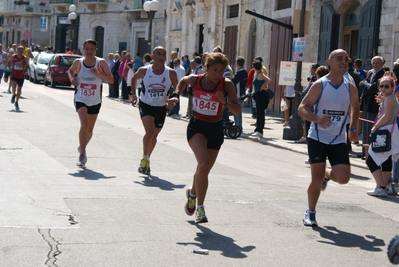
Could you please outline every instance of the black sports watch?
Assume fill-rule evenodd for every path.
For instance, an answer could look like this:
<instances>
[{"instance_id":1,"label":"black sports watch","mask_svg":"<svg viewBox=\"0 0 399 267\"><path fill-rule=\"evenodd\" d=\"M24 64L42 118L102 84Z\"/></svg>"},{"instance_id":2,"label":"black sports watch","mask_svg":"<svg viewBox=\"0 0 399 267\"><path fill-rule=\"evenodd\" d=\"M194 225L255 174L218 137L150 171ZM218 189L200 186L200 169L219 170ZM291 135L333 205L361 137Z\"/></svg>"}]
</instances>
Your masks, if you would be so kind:
<instances>
[{"instance_id":1,"label":"black sports watch","mask_svg":"<svg viewBox=\"0 0 399 267\"><path fill-rule=\"evenodd\" d=\"M355 133L357 132L357 129L355 128L349 128L349 131Z\"/></svg>"}]
</instances>

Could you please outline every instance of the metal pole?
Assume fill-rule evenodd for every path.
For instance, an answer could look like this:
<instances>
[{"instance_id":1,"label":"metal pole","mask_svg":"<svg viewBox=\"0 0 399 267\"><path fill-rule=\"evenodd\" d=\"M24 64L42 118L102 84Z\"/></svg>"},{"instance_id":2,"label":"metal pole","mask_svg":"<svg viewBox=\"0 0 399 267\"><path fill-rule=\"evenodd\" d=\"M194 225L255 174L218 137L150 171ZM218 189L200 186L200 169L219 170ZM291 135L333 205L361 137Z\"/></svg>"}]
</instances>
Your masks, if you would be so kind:
<instances>
[{"instance_id":1,"label":"metal pole","mask_svg":"<svg viewBox=\"0 0 399 267\"><path fill-rule=\"evenodd\" d=\"M148 12L148 13L150 21L149 28L148 47L148 50L149 54L152 54L152 23L154 16L154 15L156 11L152 11Z\"/></svg>"},{"instance_id":2,"label":"metal pole","mask_svg":"<svg viewBox=\"0 0 399 267\"><path fill-rule=\"evenodd\" d=\"M302 120L299 116L297 111L301 101L300 92L302 91L301 78L302 72L301 74L302 68L302 61L298 61L297 64L296 76L294 88L295 90L295 95L292 101L292 119L289 120L289 128L284 128L283 133L283 140L298 140L302 136L303 132ZM304 37L304 27L306 8L306 0L302 0L302 4L300 22L299 37Z\"/></svg>"}]
</instances>

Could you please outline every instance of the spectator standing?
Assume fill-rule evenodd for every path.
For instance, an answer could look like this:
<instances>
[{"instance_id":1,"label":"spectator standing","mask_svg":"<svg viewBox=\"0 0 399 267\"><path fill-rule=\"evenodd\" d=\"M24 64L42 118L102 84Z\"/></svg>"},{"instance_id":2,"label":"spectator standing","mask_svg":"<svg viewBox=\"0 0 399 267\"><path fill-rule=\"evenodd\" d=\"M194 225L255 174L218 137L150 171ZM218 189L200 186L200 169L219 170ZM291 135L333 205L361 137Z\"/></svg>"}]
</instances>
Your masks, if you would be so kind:
<instances>
[{"instance_id":1,"label":"spectator standing","mask_svg":"<svg viewBox=\"0 0 399 267\"><path fill-rule=\"evenodd\" d=\"M186 75L189 70L190 72L190 61L188 55L184 55L182 58L182 60L183 64L182 64L185 70L186 73Z\"/></svg>"},{"instance_id":2,"label":"spectator standing","mask_svg":"<svg viewBox=\"0 0 399 267\"><path fill-rule=\"evenodd\" d=\"M113 87L113 97L115 98L119 98L119 90L120 78L118 72L118 71L120 64L120 55L117 53L115 53L114 56L114 65L112 69L111 70L112 73L114 78Z\"/></svg>"},{"instance_id":3,"label":"spectator standing","mask_svg":"<svg viewBox=\"0 0 399 267\"><path fill-rule=\"evenodd\" d=\"M122 81L123 79L122 88L122 98L125 102L129 101L129 92L127 88L127 75L129 68L127 67L127 63L132 62L131 55L132 54L128 53L126 55L125 62L122 73Z\"/></svg>"},{"instance_id":4,"label":"spectator standing","mask_svg":"<svg viewBox=\"0 0 399 267\"><path fill-rule=\"evenodd\" d=\"M363 119L370 121L375 121L378 112L379 106L374 97L378 94L378 80L383 76L385 71L383 67L384 62L383 58L379 56L374 56L371 61L373 69L369 71L366 79L360 82L360 85L359 85L363 92L362 93L361 109L363 113ZM362 121L362 144L370 144L371 139L370 134L373 124L366 121ZM361 158L365 159L365 149L363 146Z\"/></svg>"},{"instance_id":5,"label":"spectator standing","mask_svg":"<svg viewBox=\"0 0 399 267\"><path fill-rule=\"evenodd\" d=\"M231 80L235 86L237 98L240 99L241 96L245 95L245 86L247 81L248 75L248 74L245 68L244 69L245 59L241 56L239 56L236 60L236 67L237 71L233 78ZM242 113L241 113L237 115L234 115L234 119L235 125L236 125L242 129ZM241 105L241 101L239 101L240 106Z\"/></svg>"},{"instance_id":6,"label":"spectator standing","mask_svg":"<svg viewBox=\"0 0 399 267\"><path fill-rule=\"evenodd\" d=\"M379 111L375 122L371 130L371 134L375 131L385 129L391 132L391 149L385 152L379 153L374 152L370 145L368 152L368 156L366 160L366 163L376 183L375 189L366 193L369 195L379 197L387 197L387 192L386 188L390 179L392 167L392 155L398 160L399 146L399 137L398 126L394 124L397 118L399 107L397 97L393 94L394 88L394 80L389 76L383 76L379 82L379 89L381 93L381 104L379 107Z\"/></svg>"},{"instance_id":7,"label":"spectator standing","mask_svg":"<svg viewBox=\"0 0 399 267\"><path fill-rule=\"evenodd\" d=\"M114 55L113 53L108 53L108 66L110 70L112 70L115 64ZM114 95L114 83L108 83L109 88L109 92L108 97L112 98L116 97Z\"/></svg>"},{"instance_id":8,"label":"spectator standing","mask_svg":"<svg viewBox=\"0 0 399 267\"><path fill-rule=\"evenodd\" d=\"M123 72L126 64L126 60L127 60L126 56L128 52L125 49L123 52L122 50L120 65L119 63L118 71L119 81L121 85L122 97L123 99L123 92L127 90L126 89L127 85L126 80L123 79Z\"/></svg>"},{"instance_id":9,"label":"spectator standing","mask_svg":"<svg viewBox=\"0 0 399 267\"><path fill-rule=\"evenodd\" d=\"M177 53L176 51L172 51L170 55L171 59L172 60L168 63L168 67L172 69L174 68L174 59L177 58Z\"/></svg>"},{"instance_id":10,"label":"spectator standing","mask_svg":"<svg viewBox=\"0 0 399 267\"><path fill-rule=\"evenodd\" d=\"M134 60L134 72L135 72L143 65L142 60L140 56L140 53L138 52L137 51L136 56Z\"/></svg>"},{"instance_id":11,"label":"spectator standing","mask_svg":"<svg viewBox=\"0 0 399 267\"><path fill-rule=\"evenodd\" d=\"M176 73L177 77L177 80L180 81L185 75L185 70L183 66L181 65L181 61L177 58L175 58L174 61L174 69ZM174 107L168 112L168 116L173 116L171 115L179 114L180 108L180 101L176 102ZM171 87L173 90L174 92L175 90L175 88ZM173 97L173 93L169 95Z\"/></svg>"}]
</instances>

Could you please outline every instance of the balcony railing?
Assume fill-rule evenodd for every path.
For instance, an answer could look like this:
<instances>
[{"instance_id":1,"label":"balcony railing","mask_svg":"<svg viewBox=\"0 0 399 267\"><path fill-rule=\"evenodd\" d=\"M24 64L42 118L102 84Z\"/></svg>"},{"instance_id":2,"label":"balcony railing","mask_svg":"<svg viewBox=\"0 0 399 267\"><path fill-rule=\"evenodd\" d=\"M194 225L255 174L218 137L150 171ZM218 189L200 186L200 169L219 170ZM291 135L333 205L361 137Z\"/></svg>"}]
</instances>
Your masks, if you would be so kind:
<instances>
[{"instance_id":1,"label":"balcony railing","mask_svg":"<svg viewBox=\"0 0 399 267\"><path fill-rule=\"evenodd\" d=\"M50 0L50 4L74 4L74 0Z\"/></svg>"},{"instance_id":2,"label":"balcony railing","mask_svg":"<svg viewBox=\"0 0 399 267\"><path fill-rule=\"evenodd\" d=\"M107 3L110 1L108 0L79 0L80 3Z\"/></svg>"}]
</instances>

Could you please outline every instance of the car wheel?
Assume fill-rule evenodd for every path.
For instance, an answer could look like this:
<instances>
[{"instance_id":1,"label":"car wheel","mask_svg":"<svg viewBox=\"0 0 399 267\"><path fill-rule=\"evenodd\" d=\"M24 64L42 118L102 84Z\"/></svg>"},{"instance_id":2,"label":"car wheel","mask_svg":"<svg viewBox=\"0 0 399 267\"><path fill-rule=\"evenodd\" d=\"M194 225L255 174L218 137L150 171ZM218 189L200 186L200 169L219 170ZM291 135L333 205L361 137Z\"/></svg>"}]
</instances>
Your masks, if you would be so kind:
<instances>
[{"instance_id":1,"label":"car wheel","mask_svg":"<svg viewBox=\"0 0 399 267\"><path fill-rule=\"evenodd\" d=\"M38 82L37 77L35 71L33 74L33 81L36 85Z\"/></svg>"},{"instance_id":2,"label":"car wheel","mask_svg":"<svg viewBox=\"0 0 399 267\"><path fill-rule=\"evenodd\" d=\"M51 87L54 88L56 87L56 84L53 77L51 79Z\"/></svg>"}]
</instances>

